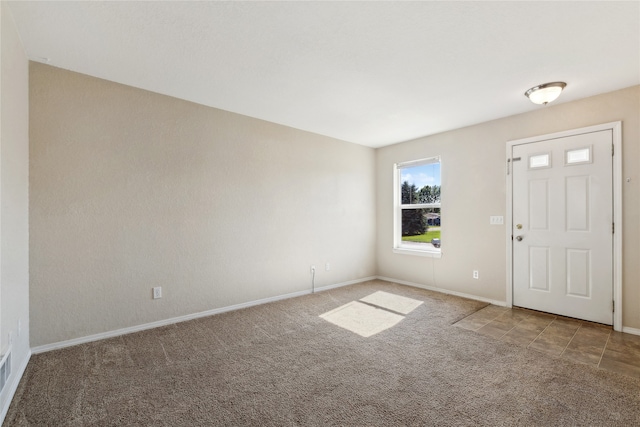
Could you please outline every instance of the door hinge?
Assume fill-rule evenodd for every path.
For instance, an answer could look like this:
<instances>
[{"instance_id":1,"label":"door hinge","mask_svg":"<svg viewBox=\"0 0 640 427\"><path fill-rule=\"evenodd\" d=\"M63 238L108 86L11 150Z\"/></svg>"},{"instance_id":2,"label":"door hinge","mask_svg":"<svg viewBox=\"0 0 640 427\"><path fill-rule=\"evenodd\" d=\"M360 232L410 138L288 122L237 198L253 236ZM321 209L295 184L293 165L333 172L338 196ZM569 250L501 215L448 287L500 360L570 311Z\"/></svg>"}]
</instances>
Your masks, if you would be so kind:
<instances>
[{"instance_id":1,"label":"door hinge","mask_svg":"<svg viewBox=\"0 0 640 427\"><path fill-rule=\"evenodd\" d=\"M616 233L615 232L615 223L612 223L612 234Z\"/></svg>"},{"instance_id":2,"label":"door hinge","mask_svg":"<svg viewBox=\"0 0 640 427\"><path fill-rule=\"evenodd\" d=\"M614 145L612 145L611 149L611 153L613 157L614 155Z\"/></svg>"},{"instance_id":3,"label":"door hinge","mask_svg":"<svg viewBox=\"0 0 640 427\"><path fill-rule=\"evenodd\" d=\"M612 301L612 312L615 312L615 301Z\"/></svg>"}]
</instances>

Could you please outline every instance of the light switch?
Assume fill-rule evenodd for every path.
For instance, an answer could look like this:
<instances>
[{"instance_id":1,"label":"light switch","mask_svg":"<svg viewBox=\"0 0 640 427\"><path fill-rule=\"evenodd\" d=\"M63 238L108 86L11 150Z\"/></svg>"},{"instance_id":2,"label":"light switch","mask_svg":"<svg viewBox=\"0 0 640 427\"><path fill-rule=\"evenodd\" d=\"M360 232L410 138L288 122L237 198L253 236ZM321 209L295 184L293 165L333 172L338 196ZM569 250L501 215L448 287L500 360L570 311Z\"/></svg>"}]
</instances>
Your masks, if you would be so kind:
<instances>
[{"instance_id":1,"label":"light switch","mask_svg":"<svg viewBox=\"0 0 640 427\"><path fill-rule=\"evenodd\" d=\"M502 216L490 216L490 225L503 225L504 223L504 217Z\"/></svg>"}]
</instances>

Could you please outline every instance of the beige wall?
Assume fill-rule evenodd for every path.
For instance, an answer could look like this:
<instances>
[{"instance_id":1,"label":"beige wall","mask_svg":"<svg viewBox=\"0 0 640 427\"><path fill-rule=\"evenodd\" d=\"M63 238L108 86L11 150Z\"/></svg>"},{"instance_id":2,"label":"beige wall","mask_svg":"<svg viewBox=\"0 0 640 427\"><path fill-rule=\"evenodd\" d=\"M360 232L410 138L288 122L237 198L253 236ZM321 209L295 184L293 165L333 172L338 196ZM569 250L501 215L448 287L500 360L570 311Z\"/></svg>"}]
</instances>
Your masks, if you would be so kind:
<instances>
[{"instance_id":1,"label":"beige wall","mask_svg":"<svg viewBox=\"0 0 640 427\"><path fill-rule=\"evenodd\" d=\"M34 347L179 316L311 289L310 265L317 265L316 286L332 285L375 275L375 150L36 63L30 63L30 190L31 342ZM163 299L152 300L151 287L162 286ZM323 269L326 262L331 264L330 272Z\"/></svg>"},{"instance_id":2,"label":"beige wall","mask_svg":"<svg viewBox=\"0 0 640 427\"><path fill-rule=\"evenodd\" d=\"M640 85L574 102L539 108L535 111L383 148L377 150L377 268L381 276L478 296L497 301L506 301L506 269L505 226L489 226L489 215L506 215L506 185L505 166L507 141L621 120L623 129L623 177L631 180L623 183L623 221L624 225L623 248L623 326L640 329L640 189L640 143ZM442 210L443 214L442 241L442 259L433 259L393 253L393 163L435 156L442 156ZM479 270L480 280L471 279L473 269Z\"/></svg>"},{"instance_id":3,"label":"beige wall","mask_svg":"<svg viewBox=\"0 0 640 427\"><path fill-rule=\"evenodd\" d=\"M32 62L30 82L31 182L31 340L34 347L208 310L310 289L309 264L317 265L316 286L329 285L376 275L500 301L505 300L506 278L505 226L489 226L489 215L505 215L505 153L506 141L619 120L623 122L623 176L631 179L623 185L624 257L623 261L624 327L640 328L639 247L640 86L547 108L375 150L58 69ZM442 155L443 207L443 258L435 259L392 253L392 163L433 156ZM163 286L163 299L151 300L152 286ZM473 269L480 270L480 280L470 279ZM331 262L331 271L324 272L324 262Z\"/></svg>"},{"instance_id":4,"label":"beige wall","mask_svg":"<svg viewBox=\"0 0 640 427\"><path fill-rule=\"evenodd\" d=\"M10 394L14 389L30 354L29 337L29 278L28 255L28 68L28 62L21 44L10 12L4 2L0 2L0 35L1 41L0 94L0 330L0 350L3 354L9 345L9 332L12 336L12 374L6 387L0 396L0 406L3 415L8 407Z\"/></svg>"}]
</instances>

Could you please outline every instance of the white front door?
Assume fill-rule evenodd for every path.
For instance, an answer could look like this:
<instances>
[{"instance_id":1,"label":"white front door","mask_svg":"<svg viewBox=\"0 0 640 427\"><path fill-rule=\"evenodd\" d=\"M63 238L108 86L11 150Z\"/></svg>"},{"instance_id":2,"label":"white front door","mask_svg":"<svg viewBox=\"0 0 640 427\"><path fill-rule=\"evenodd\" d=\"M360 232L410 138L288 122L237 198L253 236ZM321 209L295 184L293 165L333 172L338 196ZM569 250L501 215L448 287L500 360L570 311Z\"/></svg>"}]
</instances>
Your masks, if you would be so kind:
<instances>
[{"instance_id":1,"label":"white front door","mask_svg":"<svg viewBox=\"0 0 640 427\"><path fill-rule=\"evenodd\" d=\"M613 225L612 130L594 132L512 146L513 267L513 305L611 325L613 320Z\"/></svg>"}]
</instances>

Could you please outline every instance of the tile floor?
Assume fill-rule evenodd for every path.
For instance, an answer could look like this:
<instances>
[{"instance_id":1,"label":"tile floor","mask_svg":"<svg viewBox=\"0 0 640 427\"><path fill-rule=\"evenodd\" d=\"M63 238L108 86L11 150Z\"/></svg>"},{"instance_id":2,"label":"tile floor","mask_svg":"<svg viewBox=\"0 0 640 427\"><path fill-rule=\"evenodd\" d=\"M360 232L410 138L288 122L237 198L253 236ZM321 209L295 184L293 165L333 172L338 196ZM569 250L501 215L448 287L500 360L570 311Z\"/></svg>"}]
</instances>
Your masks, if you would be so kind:
<instances>
[{"instance_id":1,"label":"tile floor","mask_svg":"<svg viewBox=\"0 0 640 427\"><path fill-rule=\"evenodd\" d=\"M640 378L640 336L632 335L613 331L611 327L590 322L523 309L502 307L490 305L455 323L455 326L470 330L489 337L522 346L555 356Z\"/></svg>"}]
</instances>

